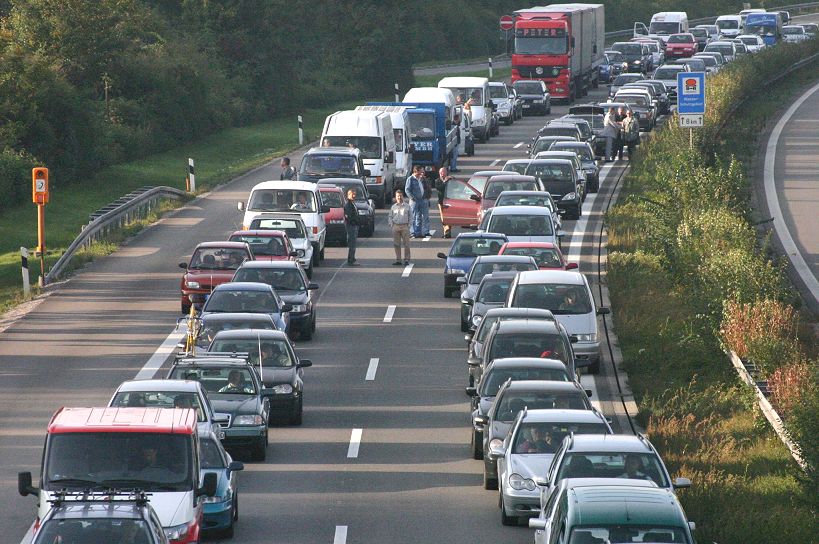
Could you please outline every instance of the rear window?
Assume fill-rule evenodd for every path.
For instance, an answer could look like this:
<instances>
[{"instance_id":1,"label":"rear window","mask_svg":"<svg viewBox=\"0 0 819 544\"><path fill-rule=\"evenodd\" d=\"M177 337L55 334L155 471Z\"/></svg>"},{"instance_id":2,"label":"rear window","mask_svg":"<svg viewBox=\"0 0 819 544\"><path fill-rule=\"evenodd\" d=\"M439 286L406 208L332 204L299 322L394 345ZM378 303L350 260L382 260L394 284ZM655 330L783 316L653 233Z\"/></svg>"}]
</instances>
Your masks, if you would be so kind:
<instances>
[{"instance_id":1,"label":"rear window","mask_svg":"<svg viewBox=\"0 0 819 544\"><path fill-rule=\"evenodd\" d=\"M198 394L190 392L158 391L147 392L142 391L138 392L121 392L117 394L111 402L110 406L115 407L139 407L162 408L190 408L195 409L197 416L197 420L201 422L206 421L206 416L199 402Z\"/></svg>"},{"instance_id":2,"label":"rear window","mask_svg":"<svg viewBox=\"0 0 819 544\"><path fill-rule=\"evenodd\" d=\"M481 380L480 391L480 396L495 396L503 384L510 379L513 381L528 380L536 380L559 381L568 382L569 378L565 369L540 368L532 367L533 368L513 369L494 369Z\"/></svg>"},{"instance_id":3,"label":"rear window","mask_svg":"<svg viewBox=\"0 0 819 544\"><path fill-rule=\"evenodd\" d=\"M498 272L508 272L513 271L517 272L534 270L534 266L530 263L522 262L488 262L490 263L478 262L471 269L468 283L473 284L478 284L486 275Z\"/></svg>"},{"instance_id":4,"label":"rear window","mask_svg":"<svg viewBox=\"0 0 819 544\"><path fill-rule=\"evenodd\" d=\"M504 191L523 190L533 191L539 189L538 184L534 181L511 181L501 182L490 180L485 189L484 197L490 199L496 199L500 193Z\"/></svg>"},{"instance_id":5,"label":"rear window","mask_svg":"<svg viewBox=\"0 0 819 544\"><path fill-rule=\"evenodd\" d=\"M561 127L547 126L539 131L541 135L546 136L564 136L571 137L577 139L578 134L578 130L574 127Z\"/></svg>"},{"instance_id":6,"label":"rear window","mask_svg":"<svg viewBox=\"0 0 819 544\"><path fill-rule=\"evenodd\" d=\"M242 241L249 244L254 255L265 256L288 256L287 248L282 238L278 236L239 235L232 235L229 241Z\"/></svg>"},{"instance_id":7,"label":"rear window","mask_svg":"<svg viewBox=\"0 0 819 544\"><path fill-rule=\"evenodd\" d=\"M258 218L253 220L249 226L250 230L263 230L267 229L284 231L291 239L307 238L303 222L299 220L285 219L272 219Z\"/></svg>"},{"instance_id":8,"label":"rear window","mask_svg":"<svg viewBox=\"0 0 819 544\"><path fill-rule=\"evenodd\" d=\"M236 270L244 261L249 259L250 255L242 248L230 248L204 247L196 250L192 256L188 267L189 269L206 270Z\"/></svg>"},{"instance_id":9,"label":"rear window","mask_svg":"<svg viewBox=\"0 0 819 544\"><path fill-rule=\"evenodd\" d=\"M495 238L491 239L483 238L471 238L460 238L456 240L450 253L451 257L471 257L485 255L497 255L504 242Z\"/></svg>"},{"instance_id":10,"label":"rear window","mask_svg":"<svg viewBox=\"0 0 819 544\"><path fill-rule=\"evenodd\" d=\"M555 314L574 315L587 314L592 312L593 306L587 290L584 285L564 284L520 284L517 289L514 298L511 302L511 307L517 307L536 308L550 310Z\"/></svg>"},{"instance_id":11,"label":"rear window","mask_svg":"<svg viewBox=\"0 0 819 544\"><path fill-rule=\"evenodd\" d=\"M489 361L500 358L519 357L552 358L567 362L569 351L560 336L556 334L548 335L533 333L510 333L506 334L496 334L489 352Z\"/></svg>"},{"instance_id":12,"label":"rear window","mask_svg":"<svg viewBox=\"0 0 819 544\"><path fill-rule=\"evenodd\" d=\"M541 409L577 409L581 410L588 409L587 402L583 397L584 393L580 391L551 392L543 391L529 392L515 391L504 395L497 402L494 417L497 421L512 422L519 412L525 408L530 410Z\"/></svg>"},{"instance_id":13,"label":"rear window","mask_svg":"<svg viewBox=\"0 0 819 544\"><path fill-rule=\"evenodd\" d=\"M553 211L553 207L552 203L548 197L542 195L510 194L498 196L495 207L510 206L520 205L523 206L537 206L546 207Z\"/></svg>"},{"instance_id":14,"label":"rear window","mask_svg":"<svg viewBox=\"0 0 819 544\"><path fill-rule=\"evenodd\" d=\"M547 216L543 215L521 215L493 214L489 221L488 228L490 232L502 233L508 236L553 236L554 233L551 222Z\"/></svg>"}]
</instances>

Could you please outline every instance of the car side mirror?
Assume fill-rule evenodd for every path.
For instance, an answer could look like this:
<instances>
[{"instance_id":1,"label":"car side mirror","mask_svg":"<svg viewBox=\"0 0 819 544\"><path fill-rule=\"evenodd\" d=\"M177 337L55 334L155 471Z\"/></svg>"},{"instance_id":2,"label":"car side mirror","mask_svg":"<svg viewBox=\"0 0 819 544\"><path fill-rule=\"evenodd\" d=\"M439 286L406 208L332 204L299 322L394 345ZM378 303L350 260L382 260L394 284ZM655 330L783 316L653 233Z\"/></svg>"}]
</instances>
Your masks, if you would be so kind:
<instances>
[{"instance_id":1,"label":"car side mirror","mask_svg":"<svg viewBox=\"0 0 819 544\"><path fill-rule=\"evenodd\" d=\"M446 259L448 258L447 255L442 252L438 252L437 255L438 258L442 259Z\"/></svg>"},{"instance_id":2,"label":"car side mirror","mask_svg":"<svg viewBox=\"0 0 819 544\"><path fill-rule=\"evenodd\" d=\"M481 201L481 196L476 194L471 194L469 197L469 199L474 201L479 202Z\"/></svg>"},{"instance_id":3,"label":"car side mirror","mask_svg":"<svg viewBox=\"0 0 819 544\"><path fill-rule=\"evenodd\" d=\"M608 315L611 313L610 308L606 307L601 307L597 309L597 315Z\"/></svg>"},{"instance_id":4,"label":"car side mirror","mask_svg":"<svg viewBox=\"0 0 819 544\"><path fill-rule=\"evenodd\" d=\"M690 531L694 532L696 529L696 523L692 521L689 521L688 524Z\"/></svg>"},{"instance_id":5,"label":"car side mirror","mask_svg":"<svg viewBox=\"0 0 819 544\"><path fill-rule=\"evenodd\" d=\"M330 206L323 205L320 209L320 213L329 213L331 210Z\"/></svg>"},{"instance_id":6,"label":"car side mirror","mask_svg":"<svg viewBox=\"0 0 819 544\"><path fill-rule=\"evenodd\" d=\"M490 460L496 460L501 457L505 456L505 448L501 447L491 447L488 456Z\"/></svg>"},{"instance_id":7,"label":"car side mirror","mask_svg":"<svg viewBox=\"0 0 819 544\"><path fill-rule=\"evenodd\" d=\"M534 481L537 486L546 488L550 487L550 483L548 479L542 478L535 478Z\"/></svg>"},{"instance_id":8,"label":"car side mirror","mask_svg":"<svg viewBox=\"0 0 819 544\"><path fill-rule=\"evenodd\" d=\"M477 388L473 386L469 387L466 387L465 391L467 396L469 397L473 397L477 396Z\"/></svg>"},{"instance_id":9,"label":"car side mirror","mask_svg":"<svg viewBox=\"0 0 819 544\"><path fill-rule=\"evenodd\" d=\"M565 236L565 232L563 230L559 230L557 233L557 237L559 238L563 238Z\"/></svg>"},{"instance_id":10,"label":"car side mirror","mask_svg":"<svg viewBox=\"0 0 819 544\"><path fill-rule=\"evenodd\" d=\"M289 254L290 257L298 257L298 252L296 251L291 251Z\"/></svg>"},{"instance_id":11,"label":"car side mirror","mask_svg":"<svg viewBox=\"0 0 819 544\"><path fill-rule=\"evenodd\" d=\"M293 309L293 305L288 303L286 303L282 305L281 311L284 312L291 312Z\"/></svg>"},{"instance_id":12,"label":"car side mirror","mask_svg":"<svg viewBox=\"0 0 819 544\"><path fill-rule=\"evenodd\" d=\"M38 495L38 489L33 486L32 481L32 476L31 472L19 472L18 475L18 492L21 496L34 495Z\"/></svg>"},{"instance_id":13,"label":"car side mirror","mask_svg":"<svg viewBox=\"0 0 819 544\"><path fill-rule=\"evenodd\" d=\"M478 415L474 416L473 421L474 425L479 426L485 426L488 422L488 417L485 415Z\"/></svg>"},{"instance_id":14,"label":"car side mirror","mask_svg":"<svg viewBox=\"0 0 819 544\"><path fill-rule=\"evenodd\" d=\"M467 282L466 278L463 276L461 276L456 278L456 284L458 284L465 285Z\"/></svg>"},{"instance_id":15,"label":"car side mirror","mask_svg":"<svg viewBox=\"0 0 819 544\"><path fill-rule=\"evenodd\" d=\"M210 472L205 474L203 481L202 487L198 491L197 495L201 496L212 497L216 495L217 489L217 477L216 473Z\"/></svg>"},{"instance_id":16,"label":"car side mirror","mask_svg":"<svg viewBox=\"0 0 819 544\"><path fill-rule=\"evenodd\" d=\"M313 364L311 360L307 359L300 359L297 365L297 368L305 368L312 367Z\"/></svg>"},{"instance_id":17,"label":"car side mirror","mask_svg":"<svg viewBox=\"0 0 819 544\"><path fill-rule=\"evenodd\" d=\"M237 203L237 207L238 211L242 212L245 211L245 207L244 202L240 201L238 202Z\"/></svg>"},{"instance_id":18,"label":"car side mirror","mask_svg":"<svg viewBox=\"0 0 819 544\"><path fill-rule=\"evenodd\" d=\"M242 462L236 461L232 461L227 468L228 472L243 471L244 469L244 465Z\"/></svg>"},{"instance_id":19,"label":"car side mirror","mask_svg":"<svg viewBox=\"0 0 819 544\"><path fill-rule=\"evenodd\" d=\"M310 282L308 285L308 290L317 290L320 288L319 284L314 282Z\"/></svg>"},{"instance_id":20,"label":"car side mirror","mask_svg":"<svg viewBox=\"0 0 819 544\"><path fill-rule=\"evenodd\" d=\"M371 176L371 171L369 169L365 169L362 171L362 175L365 176Z\"/></svg>"},{"instance_id":21,"label":"car side mirror","mask_svg":"<svg viewBox=\"0 0 819 544\"><path fill-rule=\"evenodd\" d=\"M546 522L547 520L539 518L529 518L528 524L530 528L533 528L539 530L544 530L546 526Z\"/></svg>"},{"instance_id":22,"label":"car side mirror","mask_svg":"<svg viewBox=\"0 0 819 544\"><path fill-rule=\"evenodd\" d=\"M187 269L188 267L187 263L183 262L180 262L178 266L183 269Z\"/></svg>"},{"instance_id":23,"label":"car side mirror","mask_svg":"<svg viewBox=\"0 0 819 544\"><path fill-rule=\"evenodd\" d=\"M566 268L566 270L572 270L577 269L579 268L578 263L567 263Z\"/></svg>"},{"instance_id":24,"label":"car side mirror","mask_svg":"<svg viewBox=\"0 0 819 544\"><path fill-rule=\"evenodd\" d=\"M679 477L673 481L673 487L676 489L681 489L690 488L692 484L689 478Z\"/></svg>"}]
</instances>

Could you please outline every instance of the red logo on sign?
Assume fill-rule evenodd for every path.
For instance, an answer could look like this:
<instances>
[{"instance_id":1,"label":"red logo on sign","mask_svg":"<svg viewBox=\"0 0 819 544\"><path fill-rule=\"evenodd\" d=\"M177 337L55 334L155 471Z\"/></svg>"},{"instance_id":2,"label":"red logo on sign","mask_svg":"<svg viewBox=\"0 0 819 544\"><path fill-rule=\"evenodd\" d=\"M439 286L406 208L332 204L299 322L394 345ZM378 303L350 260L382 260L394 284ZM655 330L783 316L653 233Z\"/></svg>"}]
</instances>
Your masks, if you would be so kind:
<instances>
[{"instance_id":1,"label":"red logo on sign","mask_svg":"<svg viewBox=\"0 0 819 544\"><path fill-rule=\"evenodd\" d=\"M685 80L685 87L686 91L697 91L698 85L698 80L692 78L690 79Z\"/></svg>"}]
</instances>

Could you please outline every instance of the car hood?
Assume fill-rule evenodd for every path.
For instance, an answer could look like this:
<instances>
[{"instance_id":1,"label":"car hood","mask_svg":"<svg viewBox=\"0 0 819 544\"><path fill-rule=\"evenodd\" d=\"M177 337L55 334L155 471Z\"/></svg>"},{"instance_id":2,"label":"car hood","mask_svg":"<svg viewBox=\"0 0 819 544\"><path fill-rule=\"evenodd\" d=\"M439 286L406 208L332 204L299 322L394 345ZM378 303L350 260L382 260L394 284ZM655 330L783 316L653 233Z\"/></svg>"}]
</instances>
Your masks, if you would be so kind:
<instances>
[{"instance_id":1,"label":"car hood","mask_svg":"<svg viewBox=\"0 0 819 544\"><path fill-rule=\"evenodd\" d=\"M309 300L307 292L281 291L277 291L281 299L286 303L295 305L300 304L306 304Z\"/></svg>"},{"instance_id":2,"label":"car hood","mask_svg":"<svg viewBox=\"0 0 819 544\"><path fill-rule=\"evenodd\" d=\"M595 332L596 328L596 317L594 313L571 315L555 313L555 317L566 329L569 334L590 334Z\"/></svg>"},{"instance_id":3,"label":"car hood","mask_svg":"<svg viewBox=\"0 0 819 544\"><path fill-rule=\"evenodd\" d=\"M477 257L453 257L451 256L447 258L446 267L452 269L458 269L462 270L466 273L468 273L472 266L476 258Z\"/></svg>"},{"instance_id":4,"label":"car hood","mask_svg":"<svg viewBox=\"0 0 819 544\"><path fill-rule=\"evenodd\" d=\"M257 397L252 395L229 394L209 393L208 396L215 412L234 415L259 414L259 402Z\"/></svg>"},{"instance_id":5,"label":"car hood","mask_svg":"<svg viewBox=\"0 0 819 544\"><path fill-rule=\"evenodd\" d=\"M490 429L491 439L499 439L504 440L511 428L513 422L504 422L493 420Z\"/></svg>"},{"instance_id":6,"label":"car hood","mask_svg":"<svg viewBox=\"0 0 819 544\"><path fill-rule=\"evenodd\" d=\"M521 475L522 477L532 479L545 477L552 460L555 454L510 454L509 459L509 473L516 473Z\"/></svg>"},{"instance_id":7,"label":"car hood","mask_svg":"<svg viewBox=\"0 0 819 544\"><path fill-rule=\"evenodd\" d=\"M279 384L293 384L295 380L295 376L299 371L295 366L283 368L281 367L264 366L262 369L262 376L265 387L270 387Z\"/></svg>"},{"instance_id":8,"label":"car hood","mask_svg":"<svg viewBox=\"0 0 819 544\"><path fill-rule=\"evenodd\" d=\"M166 528L188 523L193 519L193 504L192 495L193 491L178 492L154 492L150 493L149 502L156 513L162 526Z\"/></svg>"}]
</instances>

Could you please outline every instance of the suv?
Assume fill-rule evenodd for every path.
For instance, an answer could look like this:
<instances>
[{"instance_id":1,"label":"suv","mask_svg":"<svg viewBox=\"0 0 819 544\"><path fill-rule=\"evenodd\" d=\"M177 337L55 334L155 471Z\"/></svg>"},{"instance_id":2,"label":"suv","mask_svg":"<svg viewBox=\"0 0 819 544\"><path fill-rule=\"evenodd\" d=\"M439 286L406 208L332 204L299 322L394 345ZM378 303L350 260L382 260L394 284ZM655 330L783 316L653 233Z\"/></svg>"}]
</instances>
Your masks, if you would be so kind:
<instances>
[{"instance_id":1,"label":"suv","mask_svg":"<svg viewBox=\"0 0 819 544\"><path fill-rule=\"evenodd\" d=\"M516 117L515 108L515 98L511 96L508 88L504 82L489 81L489 98L495 106L499 119L507 125L512 125Z\"/></svg>"},{"instance_id":2,"label":"suv","mask_svg":"<svg viewBox=\"0 0 819 544\"><path fill-rule=\"evenodd\" d=\"M523 103L522 106L524 112L533 113L536 111L542 115L547 115L551 113L551 97L545 82L538 80L518 80L513 83L513 87Z\"/></svg>"},{"instance_id":3,"label":"suv","mask_svg":"<svg viewBox=\"0 0 819 544\"><path fill-rule=\"evenodd\" d=\"M215 287L231 280L236 269L246 260L253 260L254 256L250 247L246 242L236 241L238 242L206 242L198 244L188 263L180 262L179 267L185 270L182 277L180 286L181 296L181 310L183 314L189 314L191 306L190 295L209 295Z\"/></svg>"},{"instance_id":4,"label":"suv","mask_svg":"<svg viewBox=\"0 0 819 544\"><path fill-rule=\"evenodd\" d=\"M290 213L263 213L254 218L248 227L254 231L259 231L271 229L284 231L288 236L296 253L296 258L311 279L316 256L305 224L300 214Z\"/></svg>"}]
</instances>

